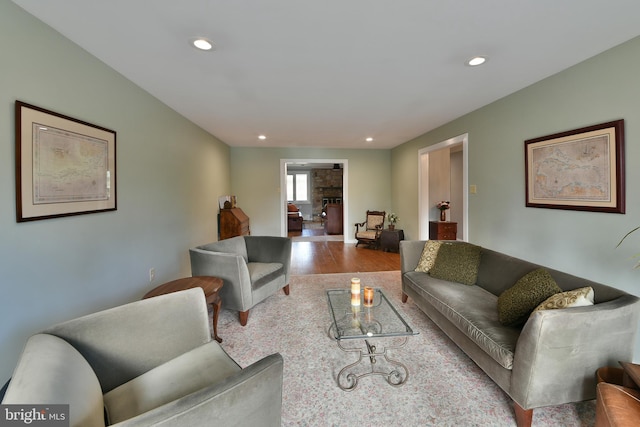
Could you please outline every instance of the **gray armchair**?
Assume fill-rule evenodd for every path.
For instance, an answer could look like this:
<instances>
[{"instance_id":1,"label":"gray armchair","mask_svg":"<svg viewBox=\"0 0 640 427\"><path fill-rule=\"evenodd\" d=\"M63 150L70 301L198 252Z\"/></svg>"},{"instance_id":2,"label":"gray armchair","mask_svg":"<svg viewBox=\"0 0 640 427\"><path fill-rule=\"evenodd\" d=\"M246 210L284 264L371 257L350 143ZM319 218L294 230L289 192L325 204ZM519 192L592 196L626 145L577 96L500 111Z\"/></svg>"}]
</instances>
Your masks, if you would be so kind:
<instances>
[{"instance_id":1,"label":"gray armchair","mask_svg":"<svg viewBox=\"0 0 640 427\"><path fill-rule=\"evenodd\" d=\"M32 336L27 343L4 396L3 404L69 404L69 425L86 427L123 426L208 426L212 425L239 426L252 425L281 426L283 363L281 355L272 354L244 368L240 367L212 337L203 289L194 288L127 304L59 324Z\"/></svg>"},{"instance_id":2,"label":"gray armchair","mask_svg":"<svg viewBox=\"0 0 640 427\"><path fill-rule=\"evenodd\" d=\"M222 299L222 308L239 311L239 318L241 325L245 326L248 320L249 310L257 304L281 289L289 296L289 276L291 257L291 239L283 237L267 236L238 236L190 249L192 276L214 276L223 279L224 284L219 294Z\"/></svg>"}]
</instances>

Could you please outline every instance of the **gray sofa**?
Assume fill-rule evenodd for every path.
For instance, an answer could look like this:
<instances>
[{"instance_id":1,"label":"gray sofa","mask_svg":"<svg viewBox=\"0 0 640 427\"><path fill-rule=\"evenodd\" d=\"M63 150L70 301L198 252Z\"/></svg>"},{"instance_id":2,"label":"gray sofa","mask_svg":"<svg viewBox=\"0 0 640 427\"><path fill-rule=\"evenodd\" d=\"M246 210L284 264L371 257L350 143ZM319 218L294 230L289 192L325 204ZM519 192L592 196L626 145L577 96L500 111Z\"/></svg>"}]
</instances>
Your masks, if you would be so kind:
<instances>
[{"instance_id":1,"label":"gray sofa","mask_svg":"<svg viewBox=\"0 0 640 427\"><path fill-rule=\"evenodd\" d=\"M596 391L595 372L597 368L631 360L640 310L640 298L614 288L551 269L546 269L563 291L590 286L594 289L595 305L533 312L522 326L505 326L499 322L497 304L499 296L526 275L542 266L484 248L480 248L480 260L474 285L468 285L435 278L429 273L415 271L427 241L401 241L400 245L403 303L409 298L513 400L518 426L531 425L533 408L594 399ZM454 244L469 245L463 242L448 242Z\"/></svg>"},{"instance_id":2,"label":"gray sofa","mask_svg":"<svg viewBox=\"0 0 640 427\"><path fill-rule=\"evenodd\" d=\"M253 425L281 426L283 360L280 354L270 355L243 369L234 362L211 336L206 303L202 289L196 288L139 301L89 315L54 326L33 336L28 340L8 387L2 403L33 405L69 404L69 426L206 426L212 425L239 426Z\"/></svg>"},{"instance_id":3,"label":"gray sofa","mask_svg":"<svg viewBox=\"0 0 640 427\"><path fill-rule=\"evenodd\" d=\"M249 310L257 304L283 288L285 295L289 295L289 285L291 254L291 239L286 237L268 236L238 236L190 249L190 256L192 276L214 276L223 279L224 284L219 294L222 300L222 308L238 311L241 325L245 326L248 320Z\"/></svg>"}]
</instances>

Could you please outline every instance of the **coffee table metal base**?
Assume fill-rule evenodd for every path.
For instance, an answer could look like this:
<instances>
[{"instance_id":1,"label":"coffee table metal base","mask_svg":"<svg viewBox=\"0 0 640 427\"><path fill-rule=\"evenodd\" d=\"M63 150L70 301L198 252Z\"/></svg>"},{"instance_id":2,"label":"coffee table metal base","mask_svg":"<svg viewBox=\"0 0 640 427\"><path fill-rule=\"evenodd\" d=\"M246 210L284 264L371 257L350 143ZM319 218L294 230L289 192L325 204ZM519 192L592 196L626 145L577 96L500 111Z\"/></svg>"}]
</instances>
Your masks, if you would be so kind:
<instances>
[{"instance_id":1,"label":"coffee table metal base","mask_svg":"<svg viewBox=\"0 0 640 427\"><path fill-rule=\"evenodd\" d=\"M381 351L367 340L364 340L366 347L354 348L344 347L339 339L337 341L338 347L342 350L348 353L354 352L360 354L357 361L342 368L338 374L337 379L337 383L340 388L345 391L352 391L357 387L359 379L374 375L380 375L384 377L389 384L395 387L401 386L408 380L409 374L408 368L402 363L389 357L388 351L401 348L406 344L408 338L404 337L400 343L387 347L383 347ZM353 369L362 363L370 363L370 369L363 373L355 373L357 372ZM379 363L379 358L383 358L386 363ZM388 365L385 370L383 365Z\"/></svg>"}]
</instances>

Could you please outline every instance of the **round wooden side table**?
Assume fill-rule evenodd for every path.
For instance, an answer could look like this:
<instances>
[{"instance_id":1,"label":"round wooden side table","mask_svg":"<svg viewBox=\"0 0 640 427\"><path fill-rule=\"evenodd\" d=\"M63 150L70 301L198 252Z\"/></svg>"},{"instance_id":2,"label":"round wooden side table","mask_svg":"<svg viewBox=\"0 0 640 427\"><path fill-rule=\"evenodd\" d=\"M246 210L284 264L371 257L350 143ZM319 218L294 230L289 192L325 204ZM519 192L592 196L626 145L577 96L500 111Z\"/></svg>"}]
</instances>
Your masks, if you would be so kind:
<instances>
[{"instance_id":1,"label":"round wooden side table","mask_svg":"<svg viewBox=\"0 0 640 427\"><path fill-rule=\"evenodd\" d=\"M212 327L214 335L214 339L218 342L222 342L222 339L218 336L217 329L218 316L221 308L221 300L219 292L223 285L223 280L219 278L210 276L197 276L193 277L183 278L168 282L153 289L144 295L142 299L145 299L178 291L199 287L203 289L207 304L211 305L213 313L212 323Z\"/></svg>"}]
</instances>

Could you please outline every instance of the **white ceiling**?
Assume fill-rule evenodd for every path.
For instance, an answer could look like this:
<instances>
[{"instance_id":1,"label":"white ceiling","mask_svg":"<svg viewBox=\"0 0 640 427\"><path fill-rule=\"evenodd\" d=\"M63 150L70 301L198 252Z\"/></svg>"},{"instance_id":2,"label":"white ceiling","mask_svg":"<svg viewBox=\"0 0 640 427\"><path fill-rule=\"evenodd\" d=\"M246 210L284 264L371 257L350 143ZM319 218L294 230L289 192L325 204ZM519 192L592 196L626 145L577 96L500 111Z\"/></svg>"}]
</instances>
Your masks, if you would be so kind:
<instances>
[{"instance_id":1,"label":"white ceiling","mask_svg":"<svg viewBox=\"0 0 640 427\"><path fill-rule=\"evenodd\" d=\"M231 146L378 148L390 148L639 35L640 1L634 0L271 0L13 0L18 4L181 114ZM202 35L216 42L216 51L200 52L188 44L189 39ZM484 66L472 68L464 65L465 60L475 55L487 55L490 59ZM256 138L261 134L268 136L264 142ZM374 142L363 141L370 135Z\"/></svg>"}]
</instances>

